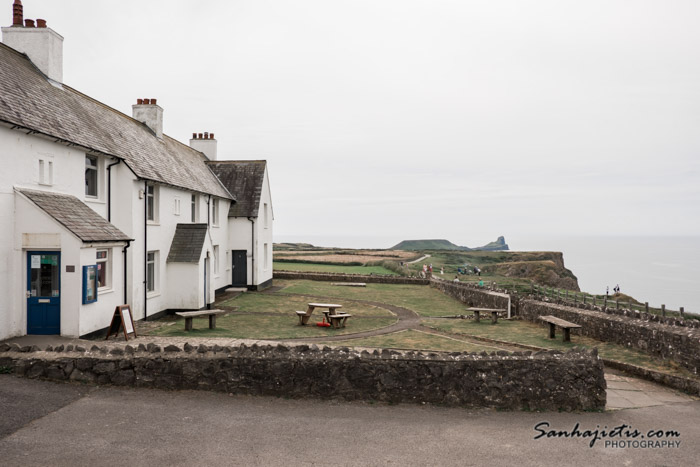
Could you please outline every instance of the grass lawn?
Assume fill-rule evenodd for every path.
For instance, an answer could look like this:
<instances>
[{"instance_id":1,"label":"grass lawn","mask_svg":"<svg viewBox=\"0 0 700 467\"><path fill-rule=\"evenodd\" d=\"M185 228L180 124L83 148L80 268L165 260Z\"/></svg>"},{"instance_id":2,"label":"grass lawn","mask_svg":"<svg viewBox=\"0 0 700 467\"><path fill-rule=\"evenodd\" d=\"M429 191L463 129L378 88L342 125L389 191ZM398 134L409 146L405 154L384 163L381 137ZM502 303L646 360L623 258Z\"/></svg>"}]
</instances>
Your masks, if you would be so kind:
<instances>
[{"instance_id":1,"label":"grass lawn","mask_svg":"<svg viewBox=\"0 0 700 467\"><path fill-rule=\"evenodd\" d=\"M337 264L324 264L306 263L284 262L273 262L273 270L288 271L316 272L340 273L370 275L368 274L383 275L398 275L390 270L380 266L357 266Z\"/></svg>"},{"instance_id":2,"label":"grass lawn","mask_svg":"<svg viewBox=\"0 0 700 467\"><path fill-rule=\"evenodd\" d=\"M314 312L309 325L300 327L294 310L306 310L309 298L249 292L222 304L239 307L238 311L217 318L217 328L213 330L208 329L208 318L194 319L194 330L189 332L184 330L184 319L179 319L173 324L169 323L151 332L152 335L165 336L243 338L254 339L290 339L295 338L333 336L381 328L395 323L397 319L389 310L367 305L362 305L351 302L338 301L344 311L354 316L348 320L345 328L337 329L314 326L324 318L321 312Z\"/></svg>"},{"instance_id":3,"label":"grass lawn","mask_svg":"<svg viewBox=\"0 0 700 467\"><path fill-rule=\"evenodd\" d=\"M352 347L385 348L389 348L405 350L438 351L457 352L482 352L480 351L492 352L500 349L485 343L483 345L471 343L414 330L405 330L384 335L361 339L354 339L345 341L341 344ZM329 345L338 345L342 342L334 341L335 342L328 342Z\"/></svg>"},{"instance_id":4,"label":"grass lawn","mask_svg":"<svg viewBox=\"0 0 700 467\"><path fill-rule=\"evenodd\" d=\"M423 316L451 316L465 314L466 305L428 286L411 285L377 284L368 283L366 287L354 287L334 286L330 282L302 281L285 281L275 280L275 285L285 286L281 293L290 293L314 295L327 297L346 298L358 300L365 300L386 303L410 309Z\"/></svg>"},{"instance_id":5,"label":"grass lawn","mask_svg":"<svg viewBox=\"0 0 700 467\"><path fill-rule=\"evenodd\" d=\"M694 376L688 371L672 363L655 358L640 351L627 348L618 344L602 342L588 337L572 334L571 338L572 342L566 343L562 341L563 330L557 329L557 336L554 340L548 338L548 327L520 320L505 321L500 319L496 325L490 324L490 320L483 320L477 323L472 320L462 320L424 319L423 324L431 328L456 335L475 336L551 349L557 349L565 351L575 346L582 346L590 348L597 347L600 355L604 358L640 366L667 373L689 377Z\"/></svg>"}]
</instances>

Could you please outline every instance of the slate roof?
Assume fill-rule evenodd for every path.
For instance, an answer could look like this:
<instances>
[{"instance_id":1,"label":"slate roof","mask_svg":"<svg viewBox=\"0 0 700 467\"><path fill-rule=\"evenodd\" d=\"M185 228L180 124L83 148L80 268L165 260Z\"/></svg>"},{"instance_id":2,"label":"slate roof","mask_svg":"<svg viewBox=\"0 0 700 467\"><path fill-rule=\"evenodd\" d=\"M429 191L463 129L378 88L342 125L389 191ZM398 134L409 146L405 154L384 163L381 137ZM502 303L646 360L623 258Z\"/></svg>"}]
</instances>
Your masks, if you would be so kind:
<instances>
[{"instance_id":1,"label":"slate roof","mask_svg":"<svg viewBox=\"0 0 700 467\"><path fill-rule=\"evenodd\" d=\"M84 242L113 242L131 240L128 236L98 214L79 199L71 195L25 189L17 189L21 193L58 222Z\"/></svg>"},{"instance_id":2,"label":"slate roof","mask_svg":"<svg viewBox=\"0 0 700 467\"><path fill-rule=\"evenodd\" d=\"M203 154L165 135L161 140L144 124L65 85L52 84L26 56L5 45L0 43L0 121L46 135L61 141L73 144L122 159L138 177L231 200L230 194L207 168L204 162L206 158Z\"/></svg>"},{"instance_id":3,"label":"slate roof","mask_svg":"<svg viewBox=\"0 0 700 467\"><path fill-rule=\"evenodd\" d=\"M237 201L230 206L228 217L257 217L258 215L266 165L266 160L258 160L256 161L209 161L207 164L214 174L220 179L223 184Z\"/></svg>"},{"instance_id":4,"label":"slate roof","mask_svg":"<svg viewBox=\"0 0 700 467\"><path fill-rule=\"evenodd\" d=\"M177 224L176 229L168 256L167 262L198 263L201 255L207 230L207 224L203 223L197 223L193 224Z\"/></svg>"}]
</instances>

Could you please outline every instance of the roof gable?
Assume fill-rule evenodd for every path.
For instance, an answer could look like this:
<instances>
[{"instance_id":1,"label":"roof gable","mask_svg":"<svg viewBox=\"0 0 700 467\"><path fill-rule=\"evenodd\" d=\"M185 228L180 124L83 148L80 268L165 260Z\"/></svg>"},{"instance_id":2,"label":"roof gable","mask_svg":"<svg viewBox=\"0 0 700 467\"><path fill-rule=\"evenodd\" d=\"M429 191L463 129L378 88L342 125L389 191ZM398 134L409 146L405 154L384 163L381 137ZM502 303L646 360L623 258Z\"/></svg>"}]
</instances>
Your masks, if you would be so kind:
<instances>
[{"instance_id":1,"label":"roof gable","mask_svg":"<svg viewBox=\"0 0 700 467\"><path fill-rule=\"evenodd\" d=\"M232 197L205 165L206 157L201 153L165 135L161 140L144 124L65 85L52 84L33 64L26 56L0 43L0 120L21 127L76 145L101 153L121 158L138 177L194 191L229 199Z\"/></svg>"},{"instance_id":2,"label":"roof gable","mask_svg":"<svg viewBox=\"0 0 700 467\"><path fill-rule=\"evenodd\" d=\"M167 262L199 263L207 230L207 224L197 224L177 224L176 229L167 259Z\"/></svg>"},{"instance_id":3,"label":"roof gable","mask_svg":"<svg viewBox=\"0 0 700 467\"><path fill-rule=\"evenodd\" d=\"M228 217L257 217L258 215L266 167L266 160L256 161L210 161L206 163L236 200L230 207Z\"/></svg>"}]
</instances>

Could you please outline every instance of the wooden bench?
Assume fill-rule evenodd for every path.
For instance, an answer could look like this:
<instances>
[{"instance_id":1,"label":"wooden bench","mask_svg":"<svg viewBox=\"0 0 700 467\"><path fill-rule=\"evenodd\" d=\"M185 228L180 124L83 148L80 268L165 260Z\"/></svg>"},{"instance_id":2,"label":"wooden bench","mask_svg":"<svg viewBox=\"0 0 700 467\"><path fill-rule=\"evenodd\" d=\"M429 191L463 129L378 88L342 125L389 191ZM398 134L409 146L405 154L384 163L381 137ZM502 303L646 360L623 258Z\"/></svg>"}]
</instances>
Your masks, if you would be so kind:
<instances>
[{"instance_id":1,"label":"wooden bench","mask_svg":"<svg viewBox=\"0 0 700 467\"><path fill-rule=\"evenodd\" d=\"M296 313L299 319L299 325L305 325L307 324L310 317L311 317L311 313L308 313L308 309L307 311L296 311Z\"/></svg>"},{"instance_id":2,"label":"wooden bench","mask_svg":"<svg viewBox=\"0 0 700 467\"><path fill-rule=\"evenodd\" d=\"M570 330L573 329L581 328L581 326L550 315L545 316L540 316L539 319L549 324L549 338L554 340L555 336L555 327L558 326L564 330L563 342L570 342Z\"/></svg>"},{"instance_id":3,"label":"wooden bench","mask_svg":"<svg viewBox=\"0 0 700 467\"><path fill-rule=\"evenodd\" d=\"M332 324L333 328L338 329L345 326L347 319L353 315L345 313L338 313L333 315L328 315L329 322Z\"/></svg>"},{"instance_id":4,"label":"wooden bench","mask_svg":"<svg viewBox=\"0 0 700 467\"><path fill-rule=\"evenodd\" d=\"M480 313L484 312L485 313L491 313L491 323L496 325L498 318L498 312L505 312L508 310L502 309L478 308L474 307L470 307L470 308L465 309L474 313L475 322L480 322Z\"/></svg>"},{"instance_id":5,"label":"wooden bench","mask_svg":"<svg viewBox=\"0 0 700 467\"><path fill-rule=\"evenodd\" d=\"M213 310L207 310L184 312L176 312L176 315L180 316L185 318L185 330L190 332L193 328L193 318L198 317L205 316L209 316L209 329L216 329L216 316L228 313L228 310L221 310L215 309Z\"/></svg>"}]
</instances>

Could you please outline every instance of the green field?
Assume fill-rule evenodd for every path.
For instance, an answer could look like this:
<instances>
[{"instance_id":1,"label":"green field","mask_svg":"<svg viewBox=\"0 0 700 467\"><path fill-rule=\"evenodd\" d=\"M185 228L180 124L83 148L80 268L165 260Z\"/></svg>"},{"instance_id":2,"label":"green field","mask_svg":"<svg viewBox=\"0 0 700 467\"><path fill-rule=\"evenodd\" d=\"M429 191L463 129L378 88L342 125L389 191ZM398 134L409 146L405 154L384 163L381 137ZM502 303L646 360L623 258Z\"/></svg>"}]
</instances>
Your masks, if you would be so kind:
<instances>
[{"instance_id":1,"label":"green field","mask_svg":"<svg viewBox=\"0 0 700 467\"><path fill-rule=\"evenodd\" d=\"M377 275L397 275L397 274L381 266L363 266L353 265L331 264L304 263L302 262L273 262L273 269L281 271L319 272L354 274L368 275L372 274Z\"/></svg>"}]
</instances>

